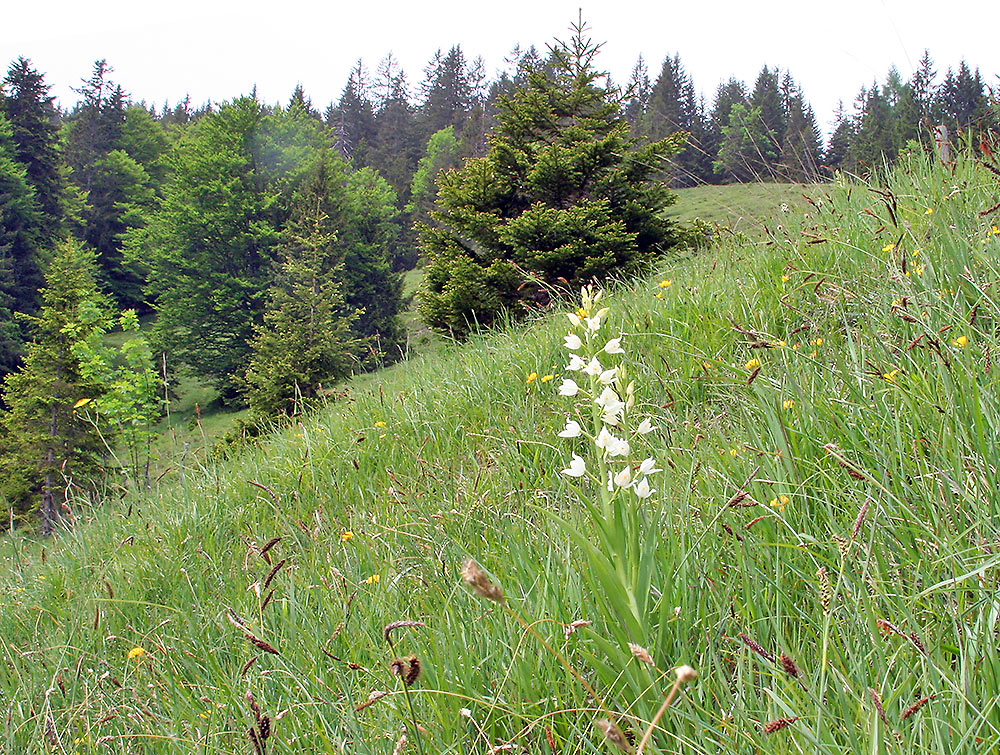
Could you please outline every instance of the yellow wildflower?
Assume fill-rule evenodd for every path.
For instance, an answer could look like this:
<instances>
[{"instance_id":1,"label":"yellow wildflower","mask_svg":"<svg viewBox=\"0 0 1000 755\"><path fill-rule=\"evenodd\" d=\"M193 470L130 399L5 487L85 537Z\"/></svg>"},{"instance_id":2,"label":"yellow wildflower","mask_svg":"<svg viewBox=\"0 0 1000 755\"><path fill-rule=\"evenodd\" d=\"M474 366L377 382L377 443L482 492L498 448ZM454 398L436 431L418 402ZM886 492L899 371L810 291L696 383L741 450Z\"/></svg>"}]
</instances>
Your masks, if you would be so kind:
<instances>
[{"instance_id":1,"label":"yellow wildflower","mask_svg":"<svg viewBox=\"0 0 1000 755\"><path fill-rule=\"evenodd\" d=\"M895 244L893 243L887 243L882 249L883 252L892 252L895 248Z\"/></svg>"},{"instance_id":2,"label":"yellow wildflower","mask_svg":"<svg viewBox=\"0 0 1000 755\"><path fill-rule=\"evenodd\" d=\"M369 577L361 581L365 584L370 585L378 584L380 580L380 574L374 574Z\"/></svg>"},{"instance_id":3,"label":"yellow wildflower","mask_svg":"<svg viewBox=\"0 0 1000 755\"><path fill-rule=\"evenodd\" d=\"M965 335L958 337L952 341L952 344L958 348L963 348L967 345L968 339Z\"/></svg>"},{"instance_id":4,"label":"yellow wildflower","mask_svg":"<svg viewBox=\"0 0 1000 755\"><path fill-rule=\"evenodd\" d=\"M784 282L789 282L790 280L790 276L784 273L781 277L781 281Z\"/></svg>"},{"instance_id":5,"label":"yellow wildflower","mask_svg":"<svg viewBox=\"0 0 1000 755\"><path fill-rule=\"evenodd\" d=\"M351 531L346 531L341 534L340 539L340 543L347 543L355 537L354 533Z\"/></svg>"},{"instance_id":6,"label":"yellow wildflower","mask_svg":"<svg viewBox=\"0 0 1000 755\"><path fill-rule=\"evenodd\" d=\"M662 289L668 288L672 285L673 281L669 279L666 279L659 282L658 286Z\"/></svg>"},{"instance_id":7,"label":"yellow wildflower","mask_svg":"<svg viewBox=\"0 0 1000 755\"><path fill-rule=\"evenodd\" d=\"M73 403L72 409L75 410L84 406L91 402L92 399L88 398L83 398Z\"/></svg>"},{"instance_id":8,"label":"yellow wildflower","mask_svg":"<svg viewBox=\"0 0 1000 755\"><path fill-rule=\"evenodd\" d=\"M140 647L134 647L128 652L127 656L128 660L132 660L141 659L145 654L145 650Z\"/></svg>"},{"instance_id":9,"label":"yellow wildflower","mask_svg":"<svg viewBox=\"0 0 1000 755\"><path fill-rule=\"evenodd\" d=\"M924 267L923 265L920 265L916 266L914 272L919 276L920 274L921 276L924 271Z\"/></svg>"},{"instance_id":10,"label":"yellow wildflower","mask_svg":"<svg viewBox=\"0 0 1000 755\"><path fill-rule=\"evenodd\" d=\"M540 379L542 383L546 383L551 381L555 378L553 374L545 374L547 375L543 375Z\"/></svg>"},{"instance_id":11,"label":"yellow wildflower","mask_svg":"<svg viewBox=\"0 0 1000 755\"><path fill-rule=\"evenodd\" d=\"M792 347L792 349L797 351L800 347L800 345L798 344L794 344Z\"/></svg>"},{"instance_id":12,"label":"yellow wildflower","mask_svg":"<svg viewBox=\"0 0 1000 755\"><path fill-rule=\"evenodd\" d=\"M882 377L888 382L893 383L896 379L900 370L894 369L890 371L883 374Z\"/></svg>"},{"instance_id":13,"label":"yellow wildflower","mask_svg":"<svg viewBox=\"0 0 1000 755\"><path fill-rule=\"evenodd\" d=\"M752 358L746 362L745 367L746 370L751 371L760 367L761 363L759 359L755 358Z\"/></svg>"},{"instance_id":14,"label":"yellow wildflower","mask_svg":"<svg viewBox=\"0 0 1000 755\"><path fill-rule=\"evenodd\" d=\"M729 454L733 457L738 457L739 453L738 449L734 448L733 448L729 450Z\"/></svg>"},{"instance_id":15,"label":"yellow wildflower","mask_svg":"<svg viewBox=\"0 0 1000 755\"><path fill-rule=\"evenodd\" d=\"M536 372L531 372L527 377L526 379L526 383L529 384L533 383L537 378L538 377Z\"/></svg>"},{"instance_id":16,"label":"yellow wildflower","mask_svg":"<svg viewBox=\"0 0 1000 755\"><path fill-rule=\"evenodd\" d=\"M997 225L993 225L991 228L992 233L995 235L1000 235L1000 229Z\"/></svg>"},{"instance_id":17,"label":"yellow wildflower","mask_svg":"<svg viewBox=\"0 0 1000 755\"><path fill-rule=\"evenodd\" d=\"M933 208L927 208L924 213L925 215L929 215L933 214L934 211Z\"/></svg>"},{"instance_id":18,"label":"yellow wildflower","mask_svg":"<svg viewBox=\"0 0 1000 755\"><path fill-rule=\"evenodd\" d=\"M655 295L655 298L659 299L663 299L664 298L662 293L657 292Z\"/></svg>"},{"instance_id":19,"label":"yellow wildflower","mask_svg":"<svg viewBox=\"0 0 1000 755\"><path fill-rule=\"evenodd\" d=\"M785 347L787 342L783 340L779 340L775 342L775 346L780 347Z\"/></svg>"},{"instance_id":20,"label":"yellow wildflower","mask_svg":"<svg viewBox=\"0 0 1000 755\"><path fill-rule=\"evenodd\" d=\"M783 401L782 405L782 409L786 411L794 408L795 402L791 399Z\"/></svg>"},{"instance_id":21,"label":"yellow wildflower","mask_svg":"<svg viewBox=\"0 0 1000 755\"><path fill-rule=\"evenodd\" d=\"M811 345L816 346L821 346L823 343L823 338L819 337L818 337L811 341Z\"/></svg>"},{"instance_id":22,"label":"yellow wildflower","mask_svg":"<svg viewBox=\"0 0 1000 755\"><path fill-rule=\"evenodd\" d=\"M376 427L385 427L387 422L383 421L378 421L374 423L375 428Z\"/></svg>"},{"instance_id":23,"label":"yellow wildflower","mask_svg":"<svg viewBox=\"0 0 1000 755\"><path fill-rule=\"evenodd\" d=\"M781 495L777 497L772 499L769 503L770 506L778 509L782 513L790 500L787 495Z\"/></svg>"}]
</instances>

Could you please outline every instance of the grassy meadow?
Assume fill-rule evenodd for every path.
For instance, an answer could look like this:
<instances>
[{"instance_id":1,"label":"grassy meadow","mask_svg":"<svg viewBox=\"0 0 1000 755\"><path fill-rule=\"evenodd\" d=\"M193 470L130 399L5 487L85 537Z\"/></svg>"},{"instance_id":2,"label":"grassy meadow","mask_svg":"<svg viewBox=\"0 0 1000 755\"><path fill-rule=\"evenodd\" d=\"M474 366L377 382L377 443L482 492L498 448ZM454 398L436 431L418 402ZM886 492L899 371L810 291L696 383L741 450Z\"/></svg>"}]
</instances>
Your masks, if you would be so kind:
<instances>
[{"instance_id":1,"label":"grassy meadow","mask_svg":"<svg viewBox=\"0 0 1000 755\"><path fill-rule=\"evenodd\" d=\"M443 342L427 354L344 386L326 408L221 460L206 455L169 486L74 508L75 526L44 543L17 531L0 541L0 751L12 753L381 753L772 753L980 753L1000 750L1000 517L1000 406L995 360L1000 352L1000 233L997 176L968 158L949 169L917 157L876 187L848 179L808 190L757 234L729 234L710 249L672 256L650 278L610 286L597 332L573 326L565 310L460 345ZM631 431L628 458L654 460L648 483L605 493L606 457L587 436L566 437L570 418L596 437L601 418L588 394L560 395L568 378L570 332L588 336L583 350L622 338L597 356L619 372L590 376L590 391L608 384L635 398L616 432ZM587 474L571 477L573 453L587 460Z\"/></svg>"}]
</instances>

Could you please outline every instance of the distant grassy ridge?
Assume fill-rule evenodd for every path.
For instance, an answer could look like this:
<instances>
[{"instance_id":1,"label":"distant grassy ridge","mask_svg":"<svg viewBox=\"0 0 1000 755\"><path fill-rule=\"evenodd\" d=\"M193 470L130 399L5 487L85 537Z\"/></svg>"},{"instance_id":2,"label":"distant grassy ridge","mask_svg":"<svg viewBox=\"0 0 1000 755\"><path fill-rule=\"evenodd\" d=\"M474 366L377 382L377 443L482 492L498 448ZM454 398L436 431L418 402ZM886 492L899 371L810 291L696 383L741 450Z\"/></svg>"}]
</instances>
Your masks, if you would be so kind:
<instances>
[{"instance_id":1,"label":"distant grassy ridge","mask_svg":"<svg viewBox=\"0 0 1000 755\"><path fill-rule=\"evenodd\" d=\"M641 407L660 428L642 447L664 467L642 512L657 534L655 589L666 618L638 642L668 676L650 696L665 696L672 666L688 663L699 671L663 717L648 753L988 753L1000 747L1000 607L1000 479L1000 399L998 395L1000 230L979 214L996 203L997 179L964 158L953 171L918 160L899 166L882 189L846 180L816 190L770 222L767 240L730 238L702 253L665 261L655 277L613 286L607 332L621 336ZM546 752L603 753L594 702L556 658L498 608L463 589L458 572L463 557L479 559L541 636L586 678L607 626L569 632L569 623L597 616L585 562L546 516L550 510L578 523L581 505L561 474L575 443L556 436L572 403L555 394L567 360L565 314L555 312L523 328L492 333L362 378L316 415L261 440L226 462L206 462L153 493L76 509L77 527L44 544L18 535L1 543L0 658L1 749L10 752L214 753L253 752L246 733L256 720L247 691L273 725L270 752L369 753L417 752L415 742L398 745L411 709L388 665L394 656L417 655L424 669L409 694L427 753ZM601 689L634 737L647 727L613 687ZM390 649L383 628L404 619L424 625L392 630Z\"/></svg>"}]
</instances>

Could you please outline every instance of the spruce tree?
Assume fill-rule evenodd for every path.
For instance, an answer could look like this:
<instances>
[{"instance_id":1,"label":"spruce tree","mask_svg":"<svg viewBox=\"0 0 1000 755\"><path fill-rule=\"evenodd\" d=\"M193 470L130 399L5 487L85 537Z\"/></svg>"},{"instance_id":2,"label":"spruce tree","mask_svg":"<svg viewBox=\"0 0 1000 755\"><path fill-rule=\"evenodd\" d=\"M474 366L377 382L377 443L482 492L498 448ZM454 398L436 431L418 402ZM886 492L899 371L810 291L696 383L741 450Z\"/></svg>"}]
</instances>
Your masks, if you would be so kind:
<instances>
[{"instance_id":1,"label":"spruce tree","mask_svg":"<svg viewBox=\"0 0 1000 755\"><path fill-rule=\"evenodd\" d=\"M282 234L277 261L262 324L255 328L250 365L246 375L247 393L251 408L264 414L295 413L303 409L297 400L314 398L322 384L331 382L349 374L358 363L357 354L360 343L351 330L358 313L346 305L343 294L344 248L337 243L337 229L331 217L324 211L337 170L324 160L296 198L290 219Z\"/></svg>"},{"instance_id":2,"label":"spruce tree","mask_svg":"<svg viewBox=\"0 0 1000 755\"><path fill-rule=\"evenodd\" d=\"M617 94L601 86L603 75L594 65L600 46L587 37L582 22L573 25L571 40L550 46L552 74L537 69L529 72L525 87L499 102L498 123L484 158L469 159L461 170L441 173L439 198L430 223L421 228L421 245L429 260L420 306L423 319L434 327L462 336L477 325L490 325L505 308L517 315L530 303L546 298L536 285L524 285L527 275L557 286L561 279L573 284L615 271L628 271L664 252L672 243L672 226L661 214L674 198L663 184L649 180L661 161L677 152L682 140L673 137L636 149L626 121L620 115Z\"/></svg>"},{"instance_id":3,"label":"spruce tree","mask_svg":"<svg viewBox=\"0 0 1000 755\"><path fill-rule=\"evenodd\" d=\"M46 271L40 314L32 320L34 339L28 347L20 370L6 377L3 393L8 410L3 416L0 455L2 494L20 517L40 507L42 534L49 534L60 517L67 499L75 492L93 492L101 466L102 440L97 430L77 413L80 404L99 395L103 387L82 375L80 357L74 345L87 340L95 331L107 328L107 302L98 289L94 254L72 240L61 241Z\"/></svg>"},{"instance_id":4,"label":"spruce tree","mask_svg":"<svg viewBox=\"0 0 1000 755\"><path fill-rule=\"evenodd\" d=\"M15 313L32 314L37 310L38 292L42 282L40 267L41 245L40 212L35 199L36 195L29 182L26 167L16 160L16 153L11 126L0 110L0 380L17 366L25 338L22 326L15 318Z\"/></svg>"},{"instance_id":5,"label":"spruce tree","mask_svg":"<svg viewBox=\"0 0 1000 755\"><path fill-rule=\"evenodd\" d=\"M58 115L43 76L32 68L28 59L20 57L11 64L0 86L0 107L11 124L15 159L25 167L27 180L34 190L37 202L44 219L45 241L50 241L58 235L63 219L62 201L64 181L60 168L60 158L58 144Z\"/></svg>"}]
</instances>

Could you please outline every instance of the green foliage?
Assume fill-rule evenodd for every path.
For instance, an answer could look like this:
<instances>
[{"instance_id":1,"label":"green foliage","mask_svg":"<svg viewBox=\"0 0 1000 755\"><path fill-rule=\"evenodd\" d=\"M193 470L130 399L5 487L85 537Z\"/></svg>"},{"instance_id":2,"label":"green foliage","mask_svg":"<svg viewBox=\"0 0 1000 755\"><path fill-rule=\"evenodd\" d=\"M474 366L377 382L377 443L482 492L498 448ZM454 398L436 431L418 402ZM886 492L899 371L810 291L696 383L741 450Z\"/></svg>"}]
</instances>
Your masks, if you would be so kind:
<instances>
[{"instance_id":1,"label":"green foliage","mask_svg":"<svg viewBox=\"0 0 1000 755\"><path fill-rule=\"evenodd\" d=\"M337 241L337 226L323 209L343 164L330 165L324 160L296 198L291 217L282 234L275 274L261 325L255 329L250 366L247 372L248 398L252 409L265 414L298 413L304 409L299 400L314 398L324 383L329 384L349 374L356 365L359 342L352 332L352 325L359 314L346 306L343 291L345 249Z\"/></svg>"},{"instance_id":2,"label":"green foliage","mask_svg":"<svg viewBox=\"0 0 1000 755\"><path fill-rule=\"evenodd\" d=\"M636 149L614 93L601 87L594 59L600 48L585 36L583 24L574 26L571 40L552 47L552 73L537 68L528 74L526 86L499 103L498 123L485 157L468 160L462 169L441 174L439 198L430 223L421 228L421 246L428 259L426 282L420 298L421 317L431 326L463 337L478 325L491 325L505 309L517 316L537 294L535 288L520 286L531 276L551 285L562 279L571 283L616 271L629 271L662 253L671 243L671 229L661 212L673 199L663 185L649 181L662 160L678 151L683 137L673 137Z\"/></svg>"},{"instance_id":3,"label":"green foliage","mask_svg":"<svg viewBox=\"0 0 1000 755\"><path fill-rule=\"evenodd\" d=\"M161 379L155 369L147 339L139 334L139 322L134 310L125 310L116 322L122 332L128 335L119 348L108 347L105 337L112 323L110 318L89 330L85 337L77 339L71 345L72 354L78 359L80 376L86 381L99 387L99 395L78 412L101 434L107 450L113 454L116 450L115 442L120 441L127 456L127 463L119 462L129 483L150 487L150 447L155 434L154 427L162 412Z\"/></svg>"},{"instance_id":4,"label":"green foliage","mask_svg":"<svg viewBox=\"0 0 1000 755\"><path fill-rule=\"evenodd\" d=\"M437 193L437 178L441 172L458 167L460 160L460 145L455 135L453 126L447 126L431 136L428 142L425 155L419 161L410 186L410 200L404 209L416 222L427 223L429 219L429 212L433 206Z\"/></svg>"},{"instance_id":5,"label":"green foliage","mask_svg":"<svg viewBox=\"0 0 1000 755\"><path fill-rule=\"evenodd\" d=\"M3 434L0 443L4 483L0 492L20 517L28 514L42 501L42 529L48 533L61 515L64 502L82 491L95 492L103 444L97 431L79 418L73 405L80 399L95 399L102 391L100 384L83 370L75 346L107 330L107 302L98 290L94 255L73 240L62 241L46 272L41 311L32 321L34 340L28 345L21 368L6 378L3 394L7 410L2 417Z\"/></svg>"},{"instance_id":6,"label":"green foliage","mask_svg":"<svg viewBox=\"0 0 1000 755\"><path fill-rule=\"evenodd\" d=\"M17 312L29 314L37 309L37 290L41 282L40 263L40 215L34 191L28 180L26 168L16 160L12 129L4 114L0 110L0 380L17 365L25 334L13 315Z\"/></svg>"},{"instance_id":7,"label":"green foliage","mask_svg":"<svg viewBox=\"0 0 1000 755\"><path fill-rule=\"evenodd\" d=\"M155 211L148 216L146 227L128 233L128 257L149 266L148 292L157 310L156 336L172 355L209 380L231 401L249 364L251 338L266 301L267 279L276 244L286 215L285 203L319 155L322 138L318 124L304 113L279 111L268 115L254 98L242 97L193 123L175 144L168 159L171 173Z\"/></svg>"}]
</instances>

